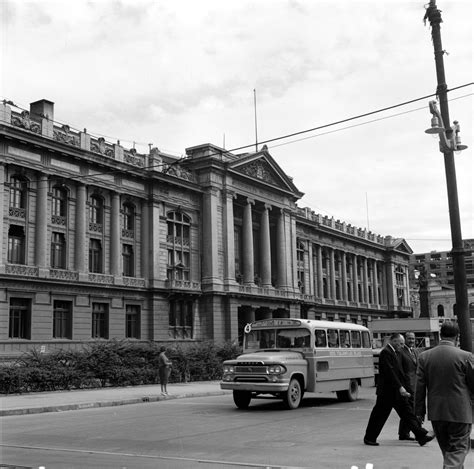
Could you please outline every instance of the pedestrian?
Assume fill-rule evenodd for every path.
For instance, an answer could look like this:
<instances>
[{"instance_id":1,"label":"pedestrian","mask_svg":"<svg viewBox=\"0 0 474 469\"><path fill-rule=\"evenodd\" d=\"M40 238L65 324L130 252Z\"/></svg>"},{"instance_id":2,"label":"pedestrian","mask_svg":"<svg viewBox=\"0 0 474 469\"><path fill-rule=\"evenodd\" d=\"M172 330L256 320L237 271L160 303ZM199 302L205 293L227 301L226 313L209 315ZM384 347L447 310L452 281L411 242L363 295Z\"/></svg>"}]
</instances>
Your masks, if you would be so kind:
<instances>
[{"instance_id":1,"label":"pedestrian","mask_svg":"<svg viewBox=\"0 0 474 469\"><path fill-rule=\"evenodd\" d=\"M379 362L379 372L376 393L376 403L370 415L363 441L367 445L374 446L378 446L377 438L381 432L393 408L398 415L407 422L409 430L413 432L417 441L421 447L433 439L434 435L429 434L427 430L423 428L417 419L407 400L410 395L404 387L404 378L399 359L397 355L401 345L402 337L400 333L395 333L390 336L390 340L380 353Z\"/></svg>"},{"instance_id":2,"label":"pedestrian","mask_svg":"<svg viewBox=\"0 0 474 469\"><path fill-rule=\"evenodd\" d=\"M470 440L472 425L472 404L471 397L474 393L474 358L472 353L456 348L459 329L455 323L445 322L441 325L440 332L441 340L437 346L420 354L418 363L415 396L415 413L424 419L426 411L426 394L427 396L428 418L431 422L443 456L443 468L461 469L470 450Z\"/></svg>"},{"instance_id":3,"label":"pedestrian","mask_svg":"<svg viewBox=\"0 0 474 469\"><path fill-rule=\"evenodd\" d=\"M402 343L399 355L405 379L404 384L405 389L410 393L410 397L407 398L408 403L413 412L415 411L414 406L414 399L416 379L416 372L418 360L418 352L415 347L415 334L412 332L406 332L404 340ZM407 423L404 419L400 419L398 434L399 436L399 440L415 440L415 438L410 436L410 431Z\"/></svg>"},{"instance_id":4,"label":"pedestrian","mask_svg":"<svg viewBox=\"0 0 474 469\"><path fill-rule=\"evenodd\" d=\"M166 355L166 349L163 345L160 348L160 353L158 359L159 376L160 380L161 388L161 395L168 395L167 386L169 377L171 370L172 363Z\"/></svg>"}]
</instances>

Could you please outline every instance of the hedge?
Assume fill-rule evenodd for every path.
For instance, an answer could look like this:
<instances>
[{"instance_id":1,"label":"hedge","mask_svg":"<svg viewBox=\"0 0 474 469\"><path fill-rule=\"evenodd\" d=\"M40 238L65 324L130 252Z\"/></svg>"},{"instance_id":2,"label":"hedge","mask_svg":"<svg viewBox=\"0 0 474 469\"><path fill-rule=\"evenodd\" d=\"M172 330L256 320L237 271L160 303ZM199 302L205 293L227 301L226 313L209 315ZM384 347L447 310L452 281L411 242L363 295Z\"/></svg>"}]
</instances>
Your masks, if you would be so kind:
<instances>
[{"instance_id":1,"label":"hedge","mask_svg":"<svg viewBox=\"0 0 474 469\"><path fill-rule=\"evenodd\" d=\"M153 342L142 344L125 341L112 340L107 342L100 342L88 345L79 351L68 351L60 350L46 354L34 350L24 354L20 359L10 364L0 364L0 394L92 388L112 386L116 387L159 383L158 360L160 345ZM173 363L169 382L184 382L221 379L222 374L222 361L233 358L241 353L241 348L230 342L218 345L209 342L182 345L167 347L166 353Z\"/></svg>"}]
</instances>

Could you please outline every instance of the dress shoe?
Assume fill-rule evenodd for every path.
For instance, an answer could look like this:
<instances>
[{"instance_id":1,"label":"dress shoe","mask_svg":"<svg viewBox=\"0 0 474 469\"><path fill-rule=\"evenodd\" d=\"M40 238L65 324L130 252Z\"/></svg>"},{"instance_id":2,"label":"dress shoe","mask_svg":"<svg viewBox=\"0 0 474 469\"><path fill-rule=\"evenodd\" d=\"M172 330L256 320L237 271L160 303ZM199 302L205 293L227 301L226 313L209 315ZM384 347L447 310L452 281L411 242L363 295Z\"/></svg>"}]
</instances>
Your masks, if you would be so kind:
<instances>
[{"instance_id":1,"label":"dress shoe","mask_svg":"<svg viewBox=\"0 0 474 469\"><path fill-rule=\"evenodd\" d=\"M435 435L433 434L426 434L426 435L422 437L422 438L418 440L418 444L421 446L423 446L434 439L435 437Z\"/></svg>"},{"instance_id":2,"label":"dress shoe","mask_svg":"<svg viewBox=\"0 0 474 469\"><path fill-rule=\"evenodd\" d=\"M365 438L364 439L364 444L371 446L379 446L379 443L375 442L377 441L372 441Z\"/></svg>"},{"instance_id":3,"label":"dress shoe","mask_svg":"<svg viewBox=\"0 0 474 469\"><path fill-rule=\"evenodd\" d=\"M411 441L415 441L415 438L408 436L401 436L400 435L399 440Z\"/></svg>"}]
</instances>

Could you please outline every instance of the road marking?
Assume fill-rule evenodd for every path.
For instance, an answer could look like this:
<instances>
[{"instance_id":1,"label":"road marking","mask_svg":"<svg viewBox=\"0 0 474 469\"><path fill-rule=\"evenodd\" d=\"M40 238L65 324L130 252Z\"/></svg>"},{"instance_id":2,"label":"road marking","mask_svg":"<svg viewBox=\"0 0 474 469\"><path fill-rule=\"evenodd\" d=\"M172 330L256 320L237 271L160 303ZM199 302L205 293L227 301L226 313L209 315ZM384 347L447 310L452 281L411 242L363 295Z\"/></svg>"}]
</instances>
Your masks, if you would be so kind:
<instances>
[{"instance_id":1,"label":"road marking","mask_svg":"<svg viewBox=\"0 0 474 469\"><path fill-rule=\"evenodd\" d=\"M166 460L186 461L199 463L216 464L234 466L248 467L270 469L312 469L308 467L296 466L288 466L274 465L255 463L236 462L232 461L210 460L198 458L189 458L174 456L148 455L144 454L134 453L110 452L106 451L86 450L35 446L13 445L0 443L0 447L33 450L65 452L84 454L91 454L127 457L137 457L149 459Z\"/></svg>"}]
</instances>

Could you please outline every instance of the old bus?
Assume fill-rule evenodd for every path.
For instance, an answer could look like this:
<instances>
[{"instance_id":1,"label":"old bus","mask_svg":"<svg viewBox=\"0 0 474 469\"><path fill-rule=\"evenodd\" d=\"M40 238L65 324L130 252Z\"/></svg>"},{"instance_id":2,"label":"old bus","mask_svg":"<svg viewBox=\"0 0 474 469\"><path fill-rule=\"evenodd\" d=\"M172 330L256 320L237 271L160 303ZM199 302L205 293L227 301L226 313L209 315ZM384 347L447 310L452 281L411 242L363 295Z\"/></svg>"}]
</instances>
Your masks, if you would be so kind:
<instances>
[{"instance_id":1,"label":"old bus","mask_svg":"<svg viewBox=\"0 0 474 469\"><path fill-rule=\"evenodd\" d=\"M225 390L232 390L235 404L239 409L247 409L252 398L273 396L282 399L287 408L295 409L300 405L304 392L335 392L340 400L353 401L357 399L359 386L374 387L374 368L370 334L367 328L357 324L316 320L277 318L256 321L246 325L244 331L243 354L233 360L224 361L221 388Z\"/></svg>"}]
</instances>

